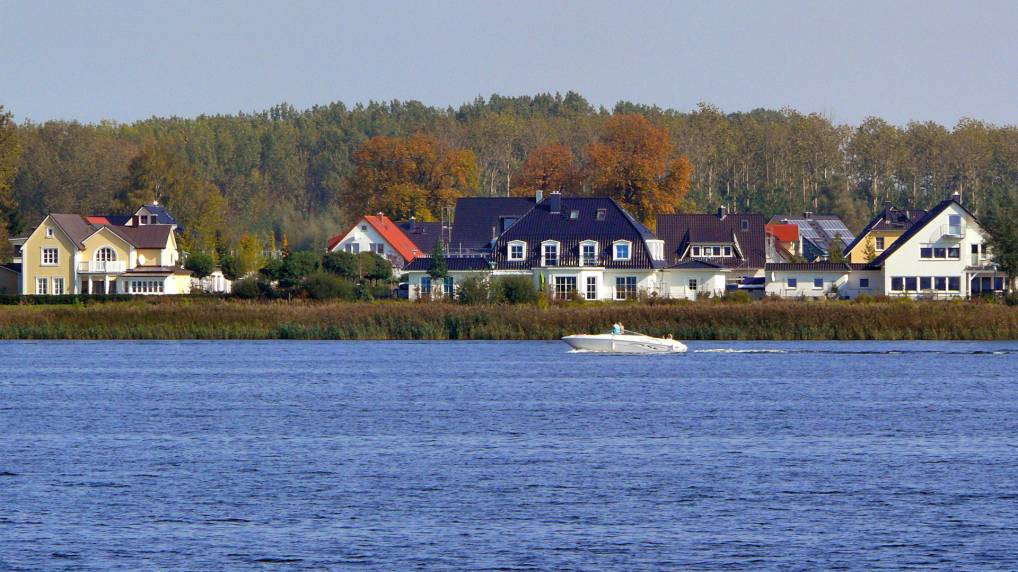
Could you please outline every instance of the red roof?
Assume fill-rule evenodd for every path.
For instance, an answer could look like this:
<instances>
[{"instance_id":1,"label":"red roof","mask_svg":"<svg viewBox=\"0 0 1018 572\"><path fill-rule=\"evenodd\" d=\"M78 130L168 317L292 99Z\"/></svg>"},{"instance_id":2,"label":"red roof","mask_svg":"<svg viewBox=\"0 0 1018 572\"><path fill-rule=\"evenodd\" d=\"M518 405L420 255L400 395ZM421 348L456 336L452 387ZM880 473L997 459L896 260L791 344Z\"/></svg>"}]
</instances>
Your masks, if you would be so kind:
<instances>
[{"instance_id":1,"label":"red roof","mask_svg":"<svg viewBox=\"0 0 1018 572\"><path fill-rule=\"evenodd\" d=\"M111 225L110 221L105 216L92 215L88 216L84 216L85 220L90 224L99 225Z\"/></svg>"},{"instance_id":2,"label":"red roof","mask_svg":"<svg viewBox=\"0 0 1018 572\"><path fill-rule=\"evenodd\" d=\"M766 224L765 227L767 233L776 237L779 241L791 243L799 241L799 230L797 224Z\"/></svg>"},{"instance_id":3,"label":"red roof","mask_svg":"<svg viewBox=\"0 0 1018 572\"><path fill-rule=\"evenodd\" d=\"M331 238L328 242L328 250L331 251L355 228L363 221L372 226L393 249L408 263L418 256L423 254L413 242L396 224L387 217L381 213L377 215L367 215L344 232Z\"/></svg>"}]
</instances>

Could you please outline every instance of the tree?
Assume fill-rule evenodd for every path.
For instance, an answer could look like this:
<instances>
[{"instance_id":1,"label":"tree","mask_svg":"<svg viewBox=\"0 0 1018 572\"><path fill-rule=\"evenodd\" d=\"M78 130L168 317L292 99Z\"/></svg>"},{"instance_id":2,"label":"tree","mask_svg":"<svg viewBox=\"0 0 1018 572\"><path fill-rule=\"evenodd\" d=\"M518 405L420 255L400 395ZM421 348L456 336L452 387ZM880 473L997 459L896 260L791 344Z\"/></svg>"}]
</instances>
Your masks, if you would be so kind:
<instances>
[{"instance_id":1,"label":"tree","mask_svg":"<svg viewBox=\"0 0 1018 572\"><path fill-rule=\"evenodd\" d=\"M330 252L325 255L322 260L322 266L326 271L348 279L356 279L359 275L359 269L357 256L348 252L338 251L340 252Z\"/></svg>"},{"instance_id":2,"label":"tree","mask_svg":"<svg viewBox=\"0 0 1018 572\"><path fill-rule=\"evenodd\" d=\"M448 275L448 266L443 244L443 240L437 240L431 257L433 262L427 273L431 278L436 280L444 278Z\"/></svg>"},{"instance_id":3,"label":"tree","mask_svg":"<svg viewBox=\"0 0 1018 572\"><path fill-rule=\"evenodd\" d=\"M238 256L231 254L224 254L219 257L220 263L220 267L223 273L224 277L230 280L237 280L245 276L247 274L242 270Z\"/></svg>"},{"instance_id":4,"label":"tree","mask_svg":"<svg viewBox=\"0 0 1018 572\"><path fill-rule=\"evenodd\" d=\"M194 277L201 279L210 275L215 269L215 261L211 255L201 252L196 252L190 254L186 260L185 265L186 269L192 271Z\"/></svg>"},{"instance_id":5,"label":"tree","mask_svg":"<svg viewBox=\"0 0 1018 572\"><path fill-rule=\"evenodd\" d=\"M833 239L829 245L829 256L830 262L841 263L845 262L846 258L844 254L844 249L845 245L842 237L840 233L835 233Z\"/></svg>"},{"instance_id":6,"label":"tree","mask_svg":"<svg viewBox=\"0 0 1018 572\"><path fill-rule=\"evenodd\" d=\"M10 233L18 233L21 229L20 215L14 196L12 186L21 153L21 149L11 114L0 105L0 260L7 260L12 252L11 246L8 240Z\"/></svg>"},{"instance_id":7,"label":"tree","mask_svg":"<svg viewBox=\"0 0 1018 572\"><path fill-rule=\"evenodd\" d=\"M350 300L354 298L354 285L349 281L333 274L319 271L309 274L304 281L304 288L310 297L317 300L340 299L345 299Z\"/></svg>"},{"instance_id":8,"label":"tree","mask_svg":"<svg viewBox=\"0 0 1018 572\"><path fill-rule=\"evenodd\" d=\"M1013 195L997 202L984 220L984 226L989 234L989 239L987 243L992 255L993 261L1008 277L1007 290L1009 294L1013 291L1015 278L1018 274L1018 196Z\"/></svg>"},{"instance_id":9,"label":"tree","mask_svg":"<svg viewBox=\"0 0 1018 572\"><path fill-rule=\"evenodd\" d=\"M376 136L364 142L353 156L354 172L347 180L347 186L343 199L350 212L361 214L381 212L395 219L407 219L414 217L423 220L433 220L443 207L477 186L478 178L476 159L472 151L442 145L433 135L417 134L406 138L383 136Z\"/></svg>"},{"instance_id":10,"label":"tree","mask_svg":"<svg viewBox=\"0 0 1018 572\"><path fill-rule=\"evenodd\" d=\"M578 190L580 181L580 171L573 153L567 146L560 144L553 144L539 147L530 153L522 166L522 170L516 178L513 188L513 194L519 196L533 196L537 190L568 193Z\"/></svg>"},{"instance_id":11,"label":"tree","mask_svg":"<svg viewBox=\"0 0 1018 572\"><path fill-rule=\"evenodd\" d=\"M298 285L305 277L315 272L319 269L320 259L315 253L308 251L296 251L291 253L283 259L280 280L281 285L285 287L290 287Z\"/></svg>"},{"instance_id":12,"label":"tree","mask_svg":"<svg viewBox=\"0 0 1018 572\"><path fill-rule=\"evenodd\" d=\"M674 147L665 129L655 126L642 115L615 115L607 121L601 138L587 147L589 178L594 191L617 199L630 209L641 220L649 224L657 214L674 212L689 190L692 168L687 158L681 157L669 160Z\"/></svg>"},{"instance_id":13,"label":"tree","mask_svg":"<svg viewBox=\"0 0 1018 572\"><path fill-rule=\"evenodd\" d=\"M872 237L868 237L864 239L865 243L862 255L866 262L871 262L877 258L877 255L875 247L875 243Z\"/></svg>"},{"instance_id":14,"label":"tree","mask_svg":"<svg viewBox=\"0 0 1018 572\"><path fill-rule=\"evenodd\" d=\"M360 278L371 281L373 284L380 280L387 280L392 277L392 266L386 259L373 252L362 252L357 255L358 274Z\"/></svg>"},{"instance_id":15,"label":"tree","mask_svg":"<svg viewBox=\"0 0 1018 572\"><path fill-rule=\"evenodd\" d=\"M263 266L264 262L263 247L256 235L245 233L238 239L236 247L237 270L241 275L245 275Z\"/></svg>"}]
</instances>

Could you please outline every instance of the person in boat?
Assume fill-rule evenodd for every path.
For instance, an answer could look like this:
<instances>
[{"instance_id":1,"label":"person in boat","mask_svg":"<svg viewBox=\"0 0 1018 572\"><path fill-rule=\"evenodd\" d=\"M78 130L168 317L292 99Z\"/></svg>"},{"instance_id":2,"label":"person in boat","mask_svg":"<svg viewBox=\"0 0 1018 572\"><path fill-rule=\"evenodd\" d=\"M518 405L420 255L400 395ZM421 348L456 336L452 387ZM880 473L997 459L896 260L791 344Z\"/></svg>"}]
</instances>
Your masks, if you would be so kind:
<instances>
[{"instance_id":1,"label":"person in boat","mask_svg":"<svg viewBox=\"0 0 1018 572\"><path fill-rule=\"evenodd\" d=\"M671 335L670 333L666 335L666 339L671 340L673 340L674 339L672 333Z\"/></svg>"},{"instance_id":2,"label":"person in boat","mask_svg":"<svg viewBox=\"0 0 1018 572\"><path fill-rule=\"evenodd\" d=\"M617 322L613 324L612 329L612 334L617 335L621 335L623 332L623 327L621 323Z\"/></svg>"}]
</instances>

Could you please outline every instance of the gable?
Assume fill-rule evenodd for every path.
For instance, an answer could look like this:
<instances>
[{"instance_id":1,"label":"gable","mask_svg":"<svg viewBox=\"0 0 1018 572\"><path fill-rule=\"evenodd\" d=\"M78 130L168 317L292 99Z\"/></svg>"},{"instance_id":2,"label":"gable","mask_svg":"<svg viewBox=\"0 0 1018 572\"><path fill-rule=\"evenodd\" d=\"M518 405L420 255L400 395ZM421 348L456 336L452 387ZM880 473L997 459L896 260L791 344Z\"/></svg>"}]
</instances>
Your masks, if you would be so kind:
<instances>
[{"instance_id":1,"label":"gable","mask_svg":"<svg viewBox=\"0 0 1018 572\"><path fill-rule=\"evenodd\" d=\"M949 239L945 241L945 232L951 215L961 215L966 232L974 229L981 241L985 233L975 216L962 205L954 200L949 199L942 202L932 209L889 246L883 253L870 263L870 267L878 267L886 262L903 258L912 258L920 244L955 243L961 245L965 243L965 239ZM963 251L961 255L963 261L967 253Z\"/></svg>"}]
</instances>

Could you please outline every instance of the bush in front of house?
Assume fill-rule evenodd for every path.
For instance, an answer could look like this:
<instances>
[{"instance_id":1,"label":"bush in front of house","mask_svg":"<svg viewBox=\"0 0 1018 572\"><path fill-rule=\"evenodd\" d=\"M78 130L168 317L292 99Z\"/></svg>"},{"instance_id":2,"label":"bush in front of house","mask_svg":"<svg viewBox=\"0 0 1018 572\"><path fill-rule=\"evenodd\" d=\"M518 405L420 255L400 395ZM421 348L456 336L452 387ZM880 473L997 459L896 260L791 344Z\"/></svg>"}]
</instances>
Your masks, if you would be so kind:
<instances>
[{"instance_id":1,"label":"bush in front of house","mask_svg":"<svg viewBox=\"0 0 1018 572\"><path fill-rule=\"evenodd\" d=\"M250 277L234 281L232 289L233 296L243 299L256 299L262 297L264 288L258 279L254 277ZM268 286L267 282L265 285Z\"/></svg>"},{"instance_id":2,"label":"bush in front of house","mask_svg":"<svg viewBox=\"0 0 1018 572\"><path fill-rule=\"evenodd\" d=\"M355 296L355 287L351 282L333 274L326 272L316 272L309 275L305 278L303 286L305 290L312 299L319 300L331 300L335 299L352 300Z\"/></svg>"},{"instance_id":3,"label":"bush in front of house","mask_svg":"<svg viewBox=\"0 0 1018 572\"><path fill-rule=\"evenodd\" d=\"M493 288L498 288L498 297L500 300L510 304L533 304L538 302L539 294L537 289L532 279L527 276L506 276L495 279L495 284Z\"/></svg>"},{"instance_id":4,"label":"bush in front of house","mask_svg":"<svg viewBox=\"0 0 1018 572\"><path fill-rule=\"evenodd\" d=\"M215 269L215 262L212 256L208 254L200 252L196 252L189 255L186 260L184 267L188 270L192 271L194 277L200 279L209 276Z\"/></svg>"}]
</instances>

